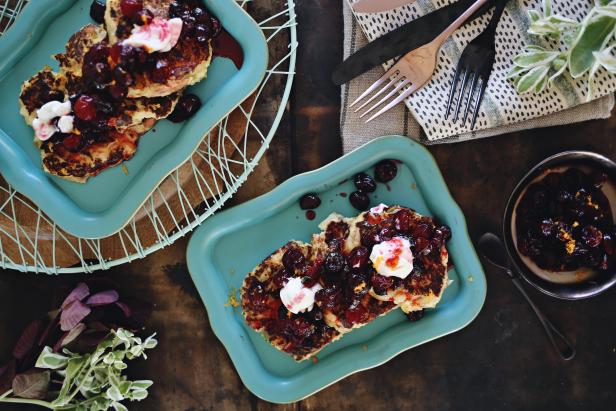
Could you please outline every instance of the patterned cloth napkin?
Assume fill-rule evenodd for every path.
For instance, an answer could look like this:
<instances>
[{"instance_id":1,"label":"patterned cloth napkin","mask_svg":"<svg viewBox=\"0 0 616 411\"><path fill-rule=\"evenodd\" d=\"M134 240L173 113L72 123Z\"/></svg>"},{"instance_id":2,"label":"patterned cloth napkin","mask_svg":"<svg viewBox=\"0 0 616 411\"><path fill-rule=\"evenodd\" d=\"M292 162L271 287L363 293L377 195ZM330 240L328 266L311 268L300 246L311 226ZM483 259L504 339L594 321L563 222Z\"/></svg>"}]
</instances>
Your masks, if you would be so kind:
<instances>
[{"instance_id":1,"label":"patterned cloth napkin","mask_svg":"<svg viewBox=\"0 0 616 411\"><path fill-rule=\"evenodd\" d=\"M505 78L513 57L520 52L525 42L531 41L526 33L528 25L526 9L541 9L541 0L511 0L502 17L497 32L497 54L496 61L477 122L476 129L472 131L445 119L446 102L458 59L465 46L484 28L489 20L491 12L459 29L444 45L441 49L435 74L431 81L407 100L406 104L411 114L401 105L367 125L348 106L358 95L383 74L383 69L378 67L343 86L341 124L345 153L375 137L387 134L402 134L420 138L426 144L453 142L485 137L527 129L579 122L592 119L609 117L614 103L613 93L616 89L616 77L603 72L598 79L597 99L586 104L586 84L583 79L575 80L568 78L559 82L554 90L547 90L538 95L530 94L519 95ZM350 0L343 0L345 37L344 52L345 58L366 44L366 38L371 41L409 21L452 2L452 0L422 0L387 12L370 14L354 14L349 5ZM555 12L581 20L592 5L592 1L574 2L559 0L554 2ZM391 61L384 68L391 67Z\"/></svg>"}]
</instances>

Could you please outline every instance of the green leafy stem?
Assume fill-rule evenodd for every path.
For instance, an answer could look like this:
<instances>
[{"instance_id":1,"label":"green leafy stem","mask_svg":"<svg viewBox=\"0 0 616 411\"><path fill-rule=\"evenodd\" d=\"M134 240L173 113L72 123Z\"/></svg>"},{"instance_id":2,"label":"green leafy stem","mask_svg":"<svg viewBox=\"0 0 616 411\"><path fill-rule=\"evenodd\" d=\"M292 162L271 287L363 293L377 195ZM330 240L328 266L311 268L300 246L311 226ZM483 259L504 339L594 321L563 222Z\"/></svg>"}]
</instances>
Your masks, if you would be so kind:
<instances>
[{"instance_id":1,"label":"green leafy stem","mask_svg":"<svg viewBox=\"0 0 616 411\"><path fill-rule=\"evenodd\" d=\"M24 374L23 379L10 390L0 395L0 402L13 403L21 403L37 405L56 411L104 411L112 408L116 411L128 411L121 401L139 401L145 399L148 394L147 389L152 385L152 381L146 380L129 381L122 373L127 367L126 360L141 358L147 358L146 351L155 347L157 343L153 335L143 340L127 330L121 328L110 332L106 338L99 343L93 353L78 354L65 349L60 353L56 353L49 347L44 348L36 362L36 372ZM37 398L49 385L52 372L63 380L59 392L48 392L48 401ZM19 386L19 396L16 391Z\"/></svg>"},{"instance_id":2,"label":"green leafy stem","mask_svg":"<svg viewBox=\"0 0 616 411\"><path fill-rule=\"evenodd\" d=\"M581 22L553 13L551 0L543 0L543 12L531 9L528 13L531 22L528 32L533 35L557 41L562 41L564 50L554 50L538 45L526 45L524 51L513 59L513 65L507 77L512 80L518 93L534 92L538 93L553 86L555 81L567 72L574 78L587 77L587 101L593 100L596 92L595 80L599 70L603 69L616 75L616 57L612 54L616 44L615 36L616 28L616 0L595 0L594 6Z\"/></svg>"}]
</instances>

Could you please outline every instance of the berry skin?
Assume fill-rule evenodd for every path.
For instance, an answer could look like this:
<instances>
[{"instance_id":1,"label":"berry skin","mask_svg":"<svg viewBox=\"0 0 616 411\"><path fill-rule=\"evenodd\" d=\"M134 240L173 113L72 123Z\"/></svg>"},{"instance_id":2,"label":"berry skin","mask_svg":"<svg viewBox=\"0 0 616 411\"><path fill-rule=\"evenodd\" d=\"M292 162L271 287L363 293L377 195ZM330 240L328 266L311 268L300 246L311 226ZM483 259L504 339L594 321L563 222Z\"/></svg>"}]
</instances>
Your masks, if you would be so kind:
<instances>
[{"instance_id":1,"label":"berry skin","mask_svg":"<svg viewBox=\"0 0 616 411\"><path fill-rule=\"evenodd\" d=\"M81 95L77 100L75 104L74 109L76 116L81 119L86 121L90 121L95 119L97 114L97 107L95 101L90 96L86 95Z\"/></svg>"},{"instance_id":2,"label":"berry skin","mask_svg":"<svg viewBox=\"0 0 616 411\"><path fill-rule=\"evenodd\" d=\"M306 194L300 198L300 205L301 209L306 210L311 209L315 209L319 207L321 203L321 201L317 194L313 193L309 193L307 194Z\"/></svg>"},{"instance_id":3,"label":"berry skin","mask_svg":"<svg viewBox=\"0 0 616 411\"><path fill-rule=\"evenodd\" d=\"M370 193L375 191L377 187L374 180L371 176L367 174L362 172L354 176L354 184L358 190L366 193Z\"/></svg>"},{"instance_id":4,"label":"berry skin","mask_svg":"<svg viewBox=\"0 0 616 411\"><path fill-rule=\"evenodd\" d=\"M397 173L397 168L396 163L392 160L382 160L376 165L375 169L376 179L381 182L384 183L388 182L392 180L396 177Z\"/></svg>"},{"instance_id":5,"label":"berry skin","mask_svg":"<svg viewBox=\"0 0 616 411\"><path fill-rule=\"evenodd\" d=\"M120 3L120 7L122 14L132 19L136 17L139 12L143 10L143 0L122 0Z\"/></svg>"},{"instance_id":6,"label":"berry skin","mask_svg":"<svg viewBox=\"0 0 616 411\"><path fill-rule=\"evenodd\" d=\"M349 196L349 200L352 206L358 210L363 211L367 210L370 204L370 200L367 194L363 192L359 191L355 191Z\"/></svg>"}]
</instances>

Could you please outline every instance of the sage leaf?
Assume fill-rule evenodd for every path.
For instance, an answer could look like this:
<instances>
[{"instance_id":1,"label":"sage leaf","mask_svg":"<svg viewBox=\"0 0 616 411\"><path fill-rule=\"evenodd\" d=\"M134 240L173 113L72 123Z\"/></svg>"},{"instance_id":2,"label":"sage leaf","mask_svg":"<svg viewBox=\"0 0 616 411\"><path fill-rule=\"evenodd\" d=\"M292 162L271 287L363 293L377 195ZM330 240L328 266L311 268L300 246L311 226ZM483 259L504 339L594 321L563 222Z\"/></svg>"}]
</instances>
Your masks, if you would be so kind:
<instances>
[{"instance_id":1,"label":"sage leaf","mask_svg":"<svg viewBox=\"0 0 616 411\"><path fill-rule=\"evenodd\" d=\"M61 306L62 309L66 308L69 304L76 300L82 300L90 294L89 288L86 284L82 282L77 285L65 299Z\"/></svg>"},{"instance_id":2,"label":"sage leaf","mask_svg":"<svg viewBox=\"0 0 616 411\"><path fill-rule=\"evenodd\" d=\"M86 305L79 300L74 300L66 306L63 310L61 314L60 321L61 331L68 331L76 326L86 317L90 314L91 308Z\"/></svg>"},{"instance_id":3,"label":"sage leaf","mask_svg":"<svg viewBox=\"0 0 616 411\"><path fill-rule=\"evenodd\" d=\"M153 383L153 381L149 380L137 380L132 382L132 388L137 389L143 389L145 390L149 388Z\"/></svg>"},{"instance_id":4,"label":"sage leaf","mask_svg":"<svg viewBox=\"0 0 616 411\"><path fill-rule=\"evenodd\" d=\"M23 359L32 349L36 341L38 335L41 331L43 324L41 320L35 320L28 324L22 333L17 342L14 348L12 353L15 358L19 360Z\"/></svg>"},{"instance_id":5,"label":"sage leaf","mask_svg":"<svg viewBox=\"0 0 616 411\"><path fill-rule=\"evenodd\" d=\"M131 392L131 399L133 400L140 401L148 397L148 392L145 390L135 390Z\"/></svg>"},{"instance_id":6,"label":"sage leaf","mask_svg":"<svg viewBox=\"0 0 616 411\"><path fill-rule=\"evenodd\" d=\"M523 94L535 88L545 77L548 73L550 67L541 66L531 69L529 72L522 76L516 86L519 93Z\"/></svg>"},{"instance_id":7,"label":"sage leaf","mask_svg":"<svg viewBox=\"0 0 616 411\"><path fill-rule=\"evenodd\" d=\"M118 402L115 402L110 405L114 408L115 411L128 411L128 408L126 407L122 404Z\"/></svg>"},{"instance_id":8,"label":"sage leaf","mask_svg":"<svg viewBox=\"0 0 616 411\"><path fill-rule=\"evenodd\" d=\"M607 6L599 7L595 8L595 12L599 15L604 16L608 16L612 18L616 18L616 5L612 6L613 5L611 5Z\"/></svg>"},{"instance_id":9,"label":"sage leaf","mask_svg":"<svg viewBox=\"0 0 616 411\"><path fill-rule=\"evenodd\" d=\"M42 351L37 360L35 365L37 368L52 369L59 369L64 367L68 364L69 358L60 354L52 352L52 349L46 345Z\"/></svg>"},{"instance_id":10,"label":"sage leaf","mask_svg":"<svg viewBox=\"0 0 616 411\"><path fill-rule=\"evenodd\" d=\"M541 19L542 17L542 16L538 11L534 10L529 10L528 13L529 18L533 23Z\"/></svg>"},{"instance_id":11,"label":"sage leaf","mask_svg":"<svg viewBox=\"0 0 616 411\"><path fill-rule=\"evenodd\" d=\"M89 297L86 302L86 305L91 306L102 306L114 303L119 300L119 295L117 291L113 290L107 290L95 294Z\"/></svg>"},{"instance_id":12,"label":"sage leaf","mask_svg":"<svg viewBox=\"0 0 616 411\"><path fill-rule=\"evenodd\" d=\"M112 400L117 402L121 401L125 398L124 397L121 393L118 387L114 386L110 386L107 390L105 394L106 397Z\"/></svg>"},{"instance_id":13,"label":"sage leaf","mask_svg":"<svg viewBox=\"0 0 616 411\"><path fill-rule=\"evenodd\" d=\"M572 77L577 78L589 71L595 61L593 53L601 50L613 35L616 24L616 20L607 16L599 16L592 19L582 28L571 49L569 56L569 69Z\"/></svg>"},{"instance_id":14,"label":"sage leaf","mask_svg":"<svg viewBox=\"0 0 616 411\"><path fill-rule=\"evenodd\" d=\"M593 55L598 64L599 64L607 70L612 73L616 73L616 58L612 54L612 47L606 49L599 52L594 52Z\"/></svg>"},{"instance_id":15,"label":"sage leaf","mask_svg":"<svg viewBox=\"0 0 616 411\"><path fill-rule=\"evenodd\" d=\"M50 371L37 371L35 372L28 372L16 375L12 385L13 393L16 397L30 399L43 399L46 397L50 380Z\"/></svg>"},{"instance_id":16,"label":"sage leaf","mask_svg":"<svg viewBox=\"0 0 616 411\"><path fill-rule=\"evenodd\" d=\"M554 59L558 57L559 53L558 52L542 51L532 51L516 56L513 61L516 66L526 68L532 68L540 66L544 66L550 64Z\"/></svg>"},{"instance_id":17,"label":"sage leaf","mask_svg":"<svg viewBox=\"0 0 616 411\"><path fill-rule=\"evenodd\" d=\"M63 336L54 347L54 351L58 351L61 348L66 346L77 339L81 334L87 328L84 323L80 323L69 331L64 334Z\"/></svg>"}]
</instances>

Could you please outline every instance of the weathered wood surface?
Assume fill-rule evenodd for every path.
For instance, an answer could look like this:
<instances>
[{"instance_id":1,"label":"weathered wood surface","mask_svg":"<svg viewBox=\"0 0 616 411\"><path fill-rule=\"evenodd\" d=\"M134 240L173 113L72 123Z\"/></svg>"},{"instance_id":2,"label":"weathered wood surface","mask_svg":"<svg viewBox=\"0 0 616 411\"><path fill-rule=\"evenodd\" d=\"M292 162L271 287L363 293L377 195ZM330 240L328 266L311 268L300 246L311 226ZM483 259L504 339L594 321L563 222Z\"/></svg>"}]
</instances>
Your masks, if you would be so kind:
<instances>
[{"instance_id":1,"label":"weathered wood surface","mask_svg":"<svg viewBox=\"0 0 616 411\"><path fill-rule=\"evenodd\" d=\"M552 351L535 317L512 285L497 273L488 270L488 296L483 310L474 322L461 331L404 353L385 365L352 376L297 404L278 406L259 400L244 388L222 346L209 328L207 315L186 270L184 251L187 243L185 239L143 260L95 275L111 277L127 290L152 302L156 308L147 326L159 333L160 345L149 360L136 367L135 374L156 381L147 400L130 408L136 410L162 410L166 411L339 409L344 410L521 410L614 409L616 372L616 289L588 301L572 302L556 301L527 288L536 301L577 346L578 356L570 363L562 363ZM338 122L339 110L339 90L328 82L328 75L341 57L342 27L340 0L302 0L297 3L300 47L295 88L284 119L271 148L255 172L233 199L234 204L268 191L292 175L326 164L340 155ZM588 149L616 158L616 116L608 120L523 132L466 143L431 147L453 195L464 211L474 240L485 230L498 230L504 206L511 189L530 167L551 154L568 149ZM0 360L4 359L22 327L49 306L49 290L66 281L76 281L79 276L57 278L3 271L0 275ZM2 410L16 410L21 408L2 406Z\"/></svg>"}]
</instances>

